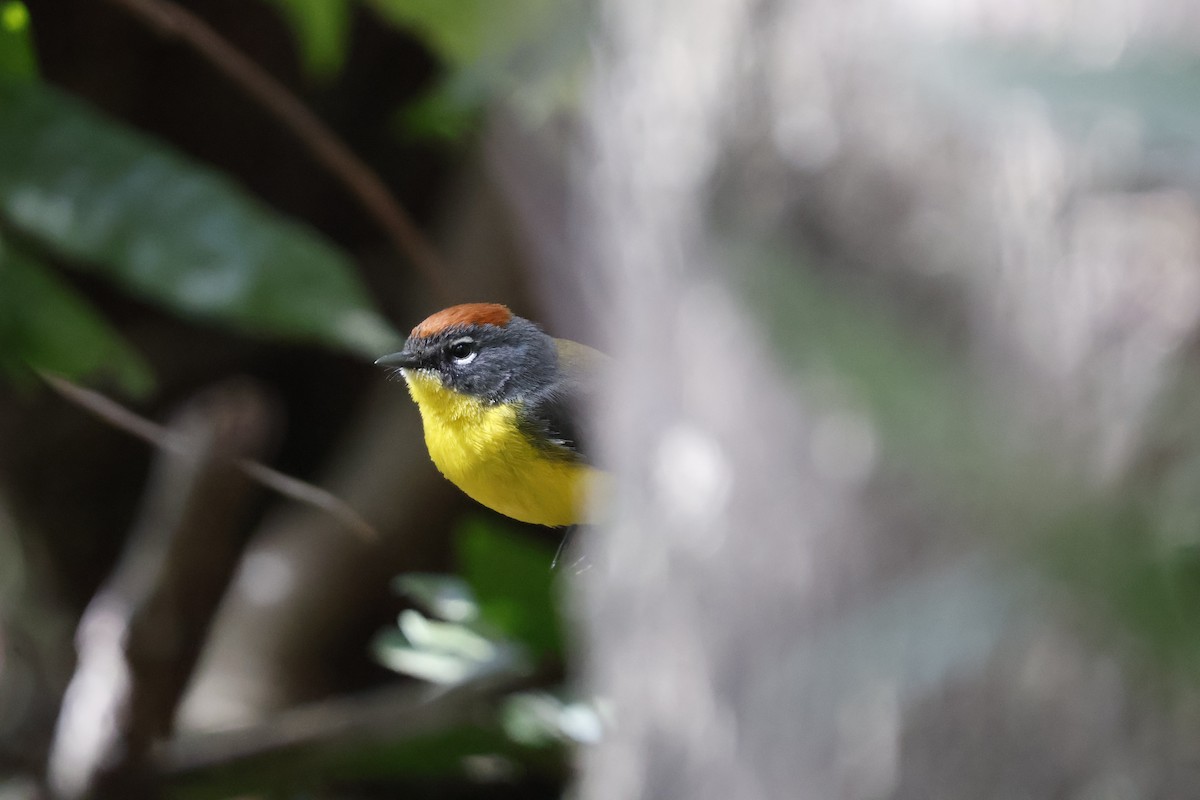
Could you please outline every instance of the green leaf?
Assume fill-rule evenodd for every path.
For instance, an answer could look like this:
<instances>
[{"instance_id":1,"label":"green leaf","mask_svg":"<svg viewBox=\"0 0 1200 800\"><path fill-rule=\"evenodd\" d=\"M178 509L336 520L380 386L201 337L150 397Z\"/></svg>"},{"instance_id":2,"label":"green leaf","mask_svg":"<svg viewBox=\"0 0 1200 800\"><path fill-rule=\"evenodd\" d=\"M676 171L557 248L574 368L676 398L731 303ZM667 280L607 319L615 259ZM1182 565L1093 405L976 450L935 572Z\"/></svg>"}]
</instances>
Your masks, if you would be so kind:
<instances>
[{"instance_id":1,"label":"green leaf","mask_svg":"<svg viewBox=\"0 0 1200 800\"><path fill-rule=\"evenodd\" d=\"M510 0L501 4L485 0L372 0L372 6L387 20L419 36L448 66L448 74L442 83L401 116L400 123L408 134L440 139L456 139L469 132L476 117L488 103L497 99L510 103L527 121L537 124L574 104L584 83L587 61L588 6L579 0Z\"/></svg>"},{"instance_id":2,"label":"green leaf","mask_svg":"<svg viewBox=\"0 0 1200 800\"><path fill-rule=\"evenodd\" d=\"M490 627L438 621L426 617L415 609L405 609L399 616L396 629L385 630L374 639L372 648L376 661L394 671L434 683L453 685L477 679L486 674L527 672L529 667L524 649L514 641L494 639L495 632Z\"/></svg>"},{"instance_id":3,"label":"green leaf","mask_svg":"<svg viewBox=\"0 0 1200 800\"><path fill-rule=\"evenodd\" d=\"M29 367L47 370L74 379L110 376L131 394L140 395L149 391L153 383L150 371L138 354L75 292L44 265L0 239L0 371L17 380L27 378Z\"/></svg>"},{"instance_id":4,"label":"green leaf","mask_svg":"<svg viewBox=\"0 0 1200 800\"><path fill-rule=\"evenodd\" d=\"M1195 677L1200 675L1200 550L1194 542L1173 543L1164 535L1161 497L1153 492L1142 498L1102 497L1092 504L1070 509L1033 544L1032 552L1051 574L1065 579L1068 585L1119 625L1120 631L1132 633L1157 665Z\"/></svg>"},{"instance_id":5,"label":"green leaf","mask_svg":"<svg viewBox=\"0 0 1200 800\"><path fill-rule=\"evenodd\" d=\"M414 31L447 62L456 66L463 66L506 53L518 44L544 33L547 22L552 19L560 0L512 0L502 3L486 0L374 0L372 4L385 18L397 25Z\"/></svg>"},{"instance_id":6,"label":"green leaf","mask_svg":"<svg viewBox=\"0 0 1200 800\"><path fill-rule=\"evenodd\" d=\"M30 15L25 5L17 0L0 0L0 78L8 80L31 80L37 77L36 61L32 44L30 40Z\"/></svg>"},{"instance_id":7,"label":"green leaf","mask_svg":"<svg viewBox=\"0 0 1200 800\"><path fill-rule=\"evenodd\" d=\"M24 233L46 249L113 280L135 294L187 316L217 322L245 332L324 344L374 356L396 346L403 338L374 311L346 256L308 229L274 214L225 178L112 121L45 86L0 86L0 222Z\"/></svg>"},{"instance_id":8,"label":"green leaf","mask_svg":"<svg viewBox=\"0 0 1200 800\"><path fill-rule=\"evenodd\" d=\"M396 117L396 125L404 135L413 139L452 142L461 140L478 125L488 95L487 86L475 80L469 71L455 74L400 110Z\"/></svg>"},{"instance_id":9,"label":"green leaf","mask_svg":"<svg viewBox=\"0 0 1200 800\"><path fill-rule=\"evenodd\" d=\"M489 518L477 517L468 520L456 534L462 570L477 599L482 620L508 636L526 645L534 656L562 650L562 635L554 588L553 549L533 542Z\"/></svg>"},{"instance_id":10,"label":"green leaf","mask_svg":"<svg viewBox=\"0 0 1200 800\"><path fill-rule=\"evenodd\" d=\"M309 73L319 78L327 78L338 72L344 63L347 43L350 17L350 6L347 0L271 0L281 11L292 27L299 42L304 64Z\"/></svg>"},{"instance_id":11,"label":"green leaf","mask_svg":"<svg viewBox=\"0 0 1200 800\"><path fill-rule=\"evenodd\" d=\"M511 741L530 746L547 746L565 743L595 744L603 739L606 723L599 703L595 700L565 699L550 692L538 691L517 693L508 697L502 708L502 724Z\"/></svg>"},{"instance_id":12,"label":"green leaf","mask_svg":"<svg viewBox=\"0 0 1200 800\"><path fill-rule=\"evenodd\" d=\"M516 58L533 60L531 50L540 49L555 60L564 55L572 62L586 49L585 26L586 5L578 0L510 0L501 4L488 0L372 0L372 5L387 21L415 32L449 65L460 68L480 65L487 62L512 66Z\"/></svg>"},{"instance_id":13,"label":"green leaf","mask_svg":"<svg viewBox=\"0 0 1200 800\"><path fill-rule=\"evenodd\" d=\"M428 573L405 573L394 578L391 583L394 592L413 601L417 606L436 618L447 622L466 623L474 621L479 616L479 609L468 585L457 576Z\"/></svg>"}]
</instances>

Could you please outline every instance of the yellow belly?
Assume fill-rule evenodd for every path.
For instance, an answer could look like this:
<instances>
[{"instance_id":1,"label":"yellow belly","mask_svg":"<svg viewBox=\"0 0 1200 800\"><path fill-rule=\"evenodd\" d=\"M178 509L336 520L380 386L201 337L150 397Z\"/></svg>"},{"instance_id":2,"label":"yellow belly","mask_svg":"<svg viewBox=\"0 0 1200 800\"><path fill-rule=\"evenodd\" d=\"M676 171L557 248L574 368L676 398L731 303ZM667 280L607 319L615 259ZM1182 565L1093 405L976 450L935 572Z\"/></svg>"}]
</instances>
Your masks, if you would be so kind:
<instances>
[{"instance_id":1,"label":"yellow belly","mask_svg":"<svg viewBox=\"0 0 1200 800\"><path fill-rule=\"evenodd\" d=\"M563 526L587 521L587 495L600 472L586 465L568 460L549 458L517 429L517 407L486 404L480 400L448 390L435 378L410 371L405 376L411 393L422 415L426 444L432 460L443 475L476 501L498 512L522 521L549 526Z\"/></svg>"}]
</instances>

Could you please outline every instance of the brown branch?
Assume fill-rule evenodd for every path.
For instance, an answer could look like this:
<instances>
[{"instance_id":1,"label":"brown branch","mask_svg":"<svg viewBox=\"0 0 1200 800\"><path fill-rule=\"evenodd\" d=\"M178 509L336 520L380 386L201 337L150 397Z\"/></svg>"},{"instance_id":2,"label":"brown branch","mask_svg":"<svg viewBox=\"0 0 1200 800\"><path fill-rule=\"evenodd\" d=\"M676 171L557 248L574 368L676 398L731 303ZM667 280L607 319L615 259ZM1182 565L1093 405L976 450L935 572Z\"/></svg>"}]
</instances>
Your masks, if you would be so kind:
<instances>
[{"instance_id":1,"label":"brown branch","mask_svg":"<svg viewBox=\"0 0 1200 800\"><path fill-rule=\"evenodd\" d=\"M388 236L394 247L414 265L440 299L449 303L454 297L446 266L433 246L413 222L379 177L340 140L330 129L284 86L197 16L176 4L162 0L111 0L165 36L177 38L193 49L272 114L352 193Z\"/></svg>"},{"instance_id":2,"label":"brown branch","mask_svg":"<svg viewBox=\"0 0 1200 800\"><path fill-rule=\"evenodd\" d=\"M80 386L66 379L38 370L39 376L62 397L112 426L136 437L159 449L177 453L189 446L173 435L170 430L137 414L101 393ZM249 478L285 497L321 510L338 520L362 539L369 542L377 541L379 536L375 528L342 499L324 489L279 472L251 459L237 458L235 462L238 469Z\"/></svg>"},{"instance_id":3,"label":"brown branch","mask_svg":"<svg viewBox=\"0 0 1200 800\"><path fill-rule=\"evenodd\" d=\"M76 639L78 654L76 673L65 694L48 766L48 780L57 797L67 800L151 797L153 776L145 769L150 744L170 734L177 705L198 658L212 617L239 560L246 538L244 525L254 486L237 463L265 451L269 422L263 398L244 387L228 386L209 392L174 416L163 434L176 446L158 451L133 530L117 567L89 604L79 624Z\"/></svg>"},{"instance_id":4,"label":"brown branch","mask_svg":"<svg viewBox=\"0 0 1200 800\"><path fill-rule=\"evenodd\" d=\"M184 733L159 743L152 754L153 770L165 784L177 788L202 784L216 775L227 777L235 770L248 769L269 759L302 759L310 765L316 752L376 744L392 745L470 724L480 724L494 718L496 704L515 693L545 688L563 681L562 664L550 661L531 672L498 672L452 688L404 685L389 686L361 694L333 698L281 711L266 721L232 729L198 733Z\"/></svg>"}]
</instances>

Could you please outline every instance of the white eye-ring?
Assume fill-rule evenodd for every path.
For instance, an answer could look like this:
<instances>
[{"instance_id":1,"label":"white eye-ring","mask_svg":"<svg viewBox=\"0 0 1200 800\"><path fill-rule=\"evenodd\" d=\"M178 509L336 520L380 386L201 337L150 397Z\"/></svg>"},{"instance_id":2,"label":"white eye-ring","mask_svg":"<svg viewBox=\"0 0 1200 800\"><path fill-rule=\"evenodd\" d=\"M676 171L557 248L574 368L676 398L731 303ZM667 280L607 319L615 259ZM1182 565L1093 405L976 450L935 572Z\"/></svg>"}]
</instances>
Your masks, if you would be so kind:
<instances>
[{"instance_id":1,"label":"white eye-ring","mask_svg":"<svg viewBox=\"0 0 1200 800\"><path fill-rule=\"evenodd\" d=\"M478 353L478 347L474 339L470 337L462 337L455 340L449 345L448 350L449 354L457 364L463 365L471 363L476 357Z\"/></svg>"}]
</instances>

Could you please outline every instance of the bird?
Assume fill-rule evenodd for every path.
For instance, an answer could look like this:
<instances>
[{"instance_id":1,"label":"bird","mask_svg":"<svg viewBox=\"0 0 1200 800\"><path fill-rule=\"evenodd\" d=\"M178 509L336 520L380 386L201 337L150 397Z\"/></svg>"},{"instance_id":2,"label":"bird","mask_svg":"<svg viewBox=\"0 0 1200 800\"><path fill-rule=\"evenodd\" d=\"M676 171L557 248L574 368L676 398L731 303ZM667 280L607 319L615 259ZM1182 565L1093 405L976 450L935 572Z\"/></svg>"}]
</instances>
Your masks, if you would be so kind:
<instances>
[{"instance_id":1,"label":"bird","mask_svg":"<svg viewBox=\"0 0 1200 800\"><path fill-rule=\"evenodd\" d=\"M574 341L553 338L534 322L514 314L507 306L494 303L465 303L437 311L413 328L401 351L379 358L375 363L402 376L420 412L428 454L440 472L466 494L483 505L515 520L551 527L570 527L593 521L589 499L605 476L582 440L580 412L595 389L608 356Z\"/></svg>"}]
</instances>

